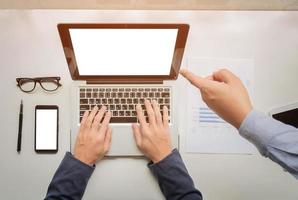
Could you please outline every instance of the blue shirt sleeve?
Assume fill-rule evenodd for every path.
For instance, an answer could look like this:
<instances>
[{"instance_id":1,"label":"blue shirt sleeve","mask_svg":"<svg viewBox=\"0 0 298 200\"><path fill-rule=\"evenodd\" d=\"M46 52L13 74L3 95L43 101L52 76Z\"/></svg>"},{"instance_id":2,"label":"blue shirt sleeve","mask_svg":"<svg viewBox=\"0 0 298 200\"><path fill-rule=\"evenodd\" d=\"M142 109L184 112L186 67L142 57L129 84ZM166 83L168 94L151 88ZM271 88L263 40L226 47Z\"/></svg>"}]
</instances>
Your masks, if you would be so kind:
<instances>
[{"instance_id":1,"label":"blue shirt sleeve","mask_svg":"<svg viewBox=\"0 0 298 200\"><path fill-rule=\"evenodd\" d=\"M159 162L154 164L151 161L148 165L149 169L150 169L157 179L161 190L167 200L202 200L202 194L195 187L192 179L189 174L177 149L174 149L172 153L165 158Z\"/></svg>"},{"instance_id":2,"label":"blue shirt sleeve","mask_svg":"<svg viewBox=\"0 0 298 200\"><path fill-rule=\"evenodd\" d=\"M280 165L297 179L298 179L298 129L292 126L284 124L274 119L254 110L252 110L246 117L239 128L239 132L243 137L247 139L257 147L260 153L264 156L269 158Z\"/></svg>"},{"instance_id":3,"label":"blue shirt sleeve","mask_svg":"<svg viewBox=\"0 0 298 200\"><path fill-rule=\"evenodd\" d=\"M77 200L81 199L83 195L89 179L92 174L94 170L95 166L92 167L74 158L70 152L66 152L65 156L57 170L48 188L47 194L45 198L47 200L57 199L64 200Z\"/></svg>"}]
</instances>

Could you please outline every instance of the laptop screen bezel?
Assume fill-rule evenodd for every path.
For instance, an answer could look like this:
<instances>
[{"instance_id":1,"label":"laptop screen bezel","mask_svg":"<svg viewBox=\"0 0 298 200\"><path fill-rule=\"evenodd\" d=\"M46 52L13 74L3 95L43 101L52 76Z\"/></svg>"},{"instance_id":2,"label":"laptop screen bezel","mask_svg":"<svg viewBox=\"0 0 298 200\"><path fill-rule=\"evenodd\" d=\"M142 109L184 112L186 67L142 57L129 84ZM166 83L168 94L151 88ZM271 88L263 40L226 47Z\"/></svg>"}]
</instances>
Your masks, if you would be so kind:
<instances>
[{"instance_id":1,"label":"laptop screen bezel","mask_svg":"<svg viewBox=\"0 0 298 200\"><path fill-rule=\"evenodd\" d=\"M177 79L181 64L185 48L187 37L189 30L189 24L93 24L87 23L62 23L57 25L65 56L69 69L71 76L73 80L85 80L89 81L96 80L112 82L127 82L125 81L140 82L166 80L173 80ZM74 51L69 30L70 29L105 29L103 28L112 29L178 29L178 32L172 61L171 68L169 75L80 75L77 65Z\"/></svg>"}]
</instances>

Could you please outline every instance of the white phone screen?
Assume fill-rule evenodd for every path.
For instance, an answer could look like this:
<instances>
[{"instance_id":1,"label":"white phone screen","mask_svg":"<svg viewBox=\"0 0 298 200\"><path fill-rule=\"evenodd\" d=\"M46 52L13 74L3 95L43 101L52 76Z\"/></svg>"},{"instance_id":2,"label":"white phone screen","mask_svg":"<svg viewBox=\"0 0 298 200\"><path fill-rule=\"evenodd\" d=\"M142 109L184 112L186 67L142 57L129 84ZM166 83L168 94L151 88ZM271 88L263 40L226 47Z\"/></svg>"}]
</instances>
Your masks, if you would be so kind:
<instances>
[{"instance_id":1,"label":"white phone screen","mask_svg":"<svg viewBox=\"0 0 298 200\"><path fill-rule=\"evenodd\" d=\"M58 131L57 127L58 109L45 109L39 108L37 109L36 110L36 128L35 132L36 136L35 141L36 142L35 146L36 150L57 150L57 142L58 142L57 138L58 136L57 131Z\"/></svg>"}]
</instances>

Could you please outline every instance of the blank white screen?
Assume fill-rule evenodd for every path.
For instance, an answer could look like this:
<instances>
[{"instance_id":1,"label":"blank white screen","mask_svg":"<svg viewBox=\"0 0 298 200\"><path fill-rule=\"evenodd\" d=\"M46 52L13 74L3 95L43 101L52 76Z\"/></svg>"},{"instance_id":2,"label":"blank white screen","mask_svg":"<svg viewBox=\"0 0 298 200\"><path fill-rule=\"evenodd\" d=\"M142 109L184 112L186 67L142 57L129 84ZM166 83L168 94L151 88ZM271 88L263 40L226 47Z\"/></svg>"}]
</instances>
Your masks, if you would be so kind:
<instances>
[{"instance_id":1,"label":"blank white screen","mask_svg":"<svg viewBox=\"0 0 298 200\"><path fill-rule=\"evenodd\" d=\"M169 75L174 52L178 29L69 29L79 73L81 75Z\"/></svg>"},{"instance_id":2,"label":"blank white screen","mask_svg":"<svg viewBox=\"0 0 298 200\"><path fill-rule=\"evenodd\" d=\"M36 112L36 149L39 150L56 150L57 136L57 110L55 109L37 109Z\"/></svg>"}]
</instances>

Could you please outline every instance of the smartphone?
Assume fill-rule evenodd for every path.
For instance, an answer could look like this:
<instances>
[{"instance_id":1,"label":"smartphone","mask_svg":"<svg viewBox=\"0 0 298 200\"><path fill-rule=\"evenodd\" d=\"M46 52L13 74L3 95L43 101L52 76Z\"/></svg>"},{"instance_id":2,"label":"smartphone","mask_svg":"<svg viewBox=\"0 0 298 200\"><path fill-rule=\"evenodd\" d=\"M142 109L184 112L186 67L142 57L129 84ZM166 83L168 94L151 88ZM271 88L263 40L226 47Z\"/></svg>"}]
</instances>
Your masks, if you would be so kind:
<instances>
[{"instance_id":1,"label":"smartphone","mask_svg":"<svg viewBox=\"0 0 298 200\"><path fill-rule=\"evenodd\" d=\"M59 115L58 106L54 105L37 105L35 108L35 151L40 153L45 152L50 152L54 153L58 151L58 128L59 130L58 117Z\"/></svg>"}]
</instances>

